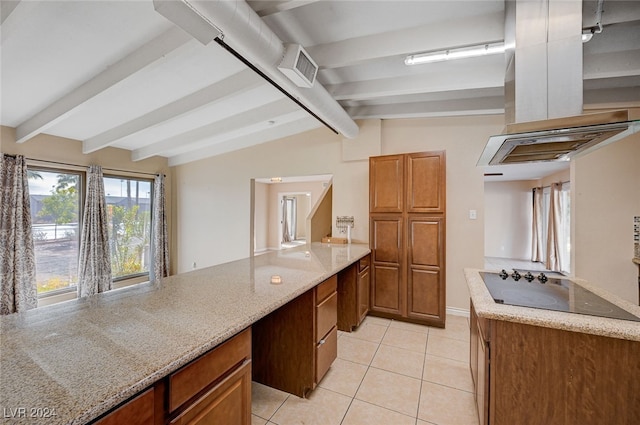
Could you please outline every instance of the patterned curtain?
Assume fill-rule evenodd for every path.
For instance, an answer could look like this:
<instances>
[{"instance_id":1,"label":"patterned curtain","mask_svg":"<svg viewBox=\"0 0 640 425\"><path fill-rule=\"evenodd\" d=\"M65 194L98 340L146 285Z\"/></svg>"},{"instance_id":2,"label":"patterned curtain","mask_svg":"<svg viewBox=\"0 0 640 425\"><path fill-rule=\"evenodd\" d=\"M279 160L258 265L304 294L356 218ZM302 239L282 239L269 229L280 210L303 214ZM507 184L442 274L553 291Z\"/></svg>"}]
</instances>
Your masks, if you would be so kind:
<instances>
[{"instance_id":1,"label":"patterned curtain","mask_svg":"<svg viewBox=\"0 0 640 425\"><path fill-rule=\"evenodd\" d=\"M562 210L561 197L562 183L552 183L550 187L549 218L545 267L549 270L556 271L561 271L560 237L562 216L561 212Z\"/></svg>"},{"instance_id":2,"label":"patterned curtain","mask_svg":"<svg viewBox=\"0 0 640 425\"><path fill-rule=\"evenodd\" d=\"M79 257L78 297L83 297L110 290L112 282L110 249L109 244L107 214L102 167L95 165L91 165L87 173L87 194L84 209Z\"/></svg>"},{"instance_id":3,"label":"patterned curtain","mask_svg":"<svg viewBox=\"0 0 640 425\"><path fill-rule=\"evenodd\" d=\"M152 231L152 241L153 267L151 279L158 280L169 275L169 261L168 238L166 214L165 183L165 176L161 174L155 176L153 192L153 208Z\"/></svg>"},{"instance_id":4,"label":"patterned curtain","mask_svg":"<svg viewBox=\"0 0 640 425\"><path fill-rule=\"evenodd\" d=\"M35 258L32 234L27 168L24 157L20 154L15 157L3 154L0 163L0 227L0 314L4 315L37 307L37 290L35 274Z\"/></svg>"},{"instance_id":5,"label":"patterned curtain","mask_svg":"<svg viewBox=\"0 0 640 425\"><path fill-rule=\"evenodd\" d=\"M533 189L533 217L532 240L532 255L531 260L535 262L542 262L544 254L543 245L544 241L543 228L543 204L542 200L543 194L543 187L537 187Z\"/></svg>"}]
</instances>

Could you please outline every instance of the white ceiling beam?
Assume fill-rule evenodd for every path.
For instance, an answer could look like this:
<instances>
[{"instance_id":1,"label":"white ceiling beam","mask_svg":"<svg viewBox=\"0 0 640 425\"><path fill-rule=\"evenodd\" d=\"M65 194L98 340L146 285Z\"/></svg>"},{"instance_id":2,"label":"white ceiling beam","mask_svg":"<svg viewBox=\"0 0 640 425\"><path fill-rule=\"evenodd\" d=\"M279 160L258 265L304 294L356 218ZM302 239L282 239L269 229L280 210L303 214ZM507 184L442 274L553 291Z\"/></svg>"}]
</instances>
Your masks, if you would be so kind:
<instances>
[{"instance_id":1,"label":"white ceiling beam","mask_svg":"<svg viewBox=\"0 0 640 425\"><path fill-rule=\"evenodd\" d=\"M283 115L278 116L273 125L266 121L259 122L247 125L234 131L229 132L195 142L186 147L181 145L176 146L162 156L170 157L198 150L216 145L223 144L231 140L237 140L255 134L259 134L265 131L275 128L281 128L283 125L303 119L308 115L302 109Z\"/></svg>"},{"instance_id":2,"label":"white ceiling beam","mask_svg":"<svg viewBox=\"0 0 640 425\"><path fill-rule=\"evenodd\" d=\"M173 27L115 63L97 75L62 97L29 119L17 126L16 131L16 142L21 143L26 141L62 120L86 102L114 85L182 46L192 40L191 36L177 27Z\"/></svg>"},{"instance_id":3,"label":"white ceiling beam","mask_svg":"<svg viewBox=\"0 0 640 425\"><path fill-rule=\"evenodd\" d=\"M426 72L420 75L351 82L326 86L327 91L337 100L362 100L390 96L446 91L504 87L504 74L502 69L496 69L495 65L475 66L472 72L468 72L468 67L459 67L451 68L449 72Z\"/></svg>"},{"instance_id":4,"label":"white ceiling beam","mask_svg":"<svg viewBox=\"0 0 640 425\"><path fill-rule=\"evenodd\" d=\"M20 2L20 0L15 1L13 0L2 0L0 3L0 25L4 24L5 21L9 16L13 12Z\"/></svg>"},{"instance_id":5,"label":"white ceiling beam","mask_svg":"<svg viewBox=\"0 0 640 425\"><path fill-rule=\"evenodd\" d=\"M364 62L387 57L431 51L503 40L504 36L504 17L502 13L493 13L478 17L466 18L453 21L439 22L424 26L354 38L336 42L307 47L305 48L313 59L322 68L336 68L359 64Z\"/></svg>"},{"instance_id":6,"label":"white ceiling beam","mask_svg":"<svg viewBox=\"0 0 640 425\"><path fill-rule=\"evenodd\" d=\"M425 117L460 116L469 115L481 115L500 114L504 113L504 96L493 96L493 97L426 102L415 102L402 104L374 105L366 105L346 108L347 112L355 119L379 118L384 119L395 119Z\"/></svg>"},{"instance_id":7,"label":"white ceiling beam","mask_svg":"<svg viewBox=\"0 0 640 425\"><path fill-rule=\"evenodd\" d=\"M145 159L155 155L162 155L179 145L182 149L201 140L219 137L225 134L240 130L245 127L260 123L266 123L270 120L277 120L277 117L301 110L294 102L287 98L281 98L281 99L241 113L241 114L233 116L157 142L133 151L131 156L133 161L137 161Z\"/></svg>"},{"instance_id":8,"label":"white ceiling beam","mask_svg":"<svg viewBox=\"0 0 640 425\"><path fill-rule=\"evenodd\" d=\"M585 56L583 66L583 76L584 80L607 78L635 76L640 75L640 49L632 50L612 52L604 52L596 54L592 54Z\"/></svg>"},{"instance_id":9,"label":"white ceiling beam","mask_svg":"<svg viewBox=\"0 0 640 425\"><path fill-rule=\"evenodd\" d=\"M211 157L268 142L304 132L313 129L323 126L314 118L306 115L301 119L278 126L263 130L258 132L192 151L176 155L170 157L168 162L169 166L175 166L184 164L205 158Z\"/></svg>"},{"instance_id":10,"label":"white ceiling beam","mask_svg":"<svg viewBox=\"0 0 640 425\"><path fill-rule=\"evenodd\" d=\"M194 111L207 105L223 101L244 92L252 89L265 83L252 70L246 69L225 79L217 82L139 117L83 141L83 153L87 154L109 146L123 138L159 124Z\"/></svg>"},{"instance_id":11,"label":"white ceiling beam","mask_svg":"<svg viewBox=\"0 0 640 425\"><path fill-rule=\"evenodd\" d=\"M272 1L258 0L260 1L248 1L253 10L261 17L263 17L279 13L308 5L316 2L320 0L296 0Z\"/></svg>"},{"instance_id":12,"label":"white ceiling beam","mask_svg":"<svg viewBox=\"0 0 640 425\"><path fill-rule=\"evenodd\" d=\"M619 87L611 88L585 89L583 100L583 110L602 109L640 108L640 85L633 87Z\"/></svg>"}]
</instances>

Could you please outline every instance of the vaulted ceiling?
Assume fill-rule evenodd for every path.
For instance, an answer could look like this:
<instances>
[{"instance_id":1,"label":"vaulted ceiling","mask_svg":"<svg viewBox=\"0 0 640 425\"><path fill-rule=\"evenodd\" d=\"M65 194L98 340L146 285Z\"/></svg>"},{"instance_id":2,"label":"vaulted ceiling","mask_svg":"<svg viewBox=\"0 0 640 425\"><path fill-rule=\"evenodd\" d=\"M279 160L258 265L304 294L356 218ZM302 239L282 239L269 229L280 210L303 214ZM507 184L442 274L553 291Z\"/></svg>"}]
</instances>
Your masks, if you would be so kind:
<instances>
[{"instance_id":1,"label":"vaulted ceiling","mask_svg":"<svg viewBox=\"0 0 640 425\"><path fill-rule=\"evenodd\" d=\"M134 162L156 155L168 157L170 165L178 165L306 131L325 124L351 138L358 132L353 120L504 113L504 55L496 55L406 67L404 58L412 54L504 40L504 1L467 0L361 1L298 0L221 2L236 14L233 20L218 12L214 0L188 2L220 31L222 43L200 41L154 9L153 0L111 1L2 1L1 51L1 124L16 128L18 142L25 143L41 132L82 141L84 153L112 146L130 150ZM606 0L602 17L603 30L583 45L584 108L640 106L640 2ZM277 69L277 63L267 63L272 46L277 55L287 43L301 44L319 67L315 88L295 88ZM583 28L596 27L597 1L583 1ZM255 68L284 89L284 93L255 72ZM266 48L254 42L252 37L266 38Z\"/></svg>"}]
</instances>

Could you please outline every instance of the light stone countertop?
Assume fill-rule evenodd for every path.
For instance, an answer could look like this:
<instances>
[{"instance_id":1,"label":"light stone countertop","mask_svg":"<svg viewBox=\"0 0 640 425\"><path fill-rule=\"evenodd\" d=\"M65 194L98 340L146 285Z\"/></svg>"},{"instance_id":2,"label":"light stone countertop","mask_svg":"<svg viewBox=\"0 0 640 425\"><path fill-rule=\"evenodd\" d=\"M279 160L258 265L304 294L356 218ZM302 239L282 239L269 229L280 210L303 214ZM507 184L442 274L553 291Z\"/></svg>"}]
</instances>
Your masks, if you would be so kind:
<instances>
[{"instance_id":1,"label":"light stone countertop","mask_svg":"<svg viewBox=\"0 0 640 425\"><path fill-rule=\"evenodd\" d=\"M258 320L369 253L369 245L361 244L342 245L313 243L299 247L265 254L165 278L159 283L145 283L0 318L0 412L3 423L64 424L85 424L248 327ZM41 412L33 409L55 410L55 417L28 417ZM283 283L276 285L269 283L272 275L280 275ZM12 419L21 408L25 409L26 418Z\"/></svg>"},{"instance_id":2,"label":"light stone countertop","mask_svg":"<svg viewBox=\"0 0 640 425\"><path fill-rule=\"evenodd\" d=\"M495 303L484 283L479 273L492 270L482 270L467 268L464 271L473 305L479 317L513 322L609 337L629 340L640 341L640 322L556 311L509 305ZM630 303L612 294L581 279L564 277L568 279L636 316L640 317L640 307Z\"/></svg>"}]
</instances>

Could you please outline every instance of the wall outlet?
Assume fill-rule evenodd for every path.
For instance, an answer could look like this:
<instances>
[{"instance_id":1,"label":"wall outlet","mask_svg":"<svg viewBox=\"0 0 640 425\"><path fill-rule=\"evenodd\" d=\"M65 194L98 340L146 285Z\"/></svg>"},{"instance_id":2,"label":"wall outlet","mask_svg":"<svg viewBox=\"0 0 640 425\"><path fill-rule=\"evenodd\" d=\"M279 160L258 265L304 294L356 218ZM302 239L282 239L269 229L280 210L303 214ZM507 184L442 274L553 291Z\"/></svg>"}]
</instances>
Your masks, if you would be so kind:
<instances>
[{"instance_id":1,"label":"wall outlet","mask_svg":"<svg viewBox=\"0 0 640 425\"><path fill-rule=\"evenodd\" d=\"M473 220L477 219L477 210L473 209L472 209L470 210L469 211L469 219Z\"/></svg>"}]
</instances>

